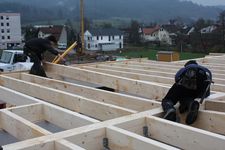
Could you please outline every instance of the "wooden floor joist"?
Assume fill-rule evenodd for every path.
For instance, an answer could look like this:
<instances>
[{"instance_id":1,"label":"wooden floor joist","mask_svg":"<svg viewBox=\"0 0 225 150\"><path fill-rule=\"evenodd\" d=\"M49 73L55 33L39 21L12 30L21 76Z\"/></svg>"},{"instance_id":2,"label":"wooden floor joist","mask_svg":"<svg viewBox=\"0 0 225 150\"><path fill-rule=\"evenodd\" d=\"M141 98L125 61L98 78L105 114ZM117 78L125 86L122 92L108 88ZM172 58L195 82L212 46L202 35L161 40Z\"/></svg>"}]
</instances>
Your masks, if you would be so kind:
<instances>
[{"instance_id":1,"label":"wooden floor joist","mask_svg":"<svg viewBox=\"0 0 225 150\"><path fill-rule=\"evenodd\" d=\"M163 113L160 102L174 82L174 74L188 61L168 62L160 62L143 59L134 59L118 62L106 62L68 66L59 65L47 63L45 66L49 78L40 77L21 72L0 75L0 100L6 102L7 108L0 110L0 139L6 135L17 139L17 141L9 140L2 145L4 150L97 150L102 149L119 150L137 150L162 149L167 150L186 149L223 150L225 146L225 65L225 55L219 56L210 56L203 58L196 59L200 64L209 68L212 72L215 84L211 86L212 92L202 105L197 119L195 123L189 126L185 124L186 114L177 114L182 118L180 123L173 122L162 119ZM98 89L101 86L114 89L115 92Z\"/></svg>"}]
</instances>

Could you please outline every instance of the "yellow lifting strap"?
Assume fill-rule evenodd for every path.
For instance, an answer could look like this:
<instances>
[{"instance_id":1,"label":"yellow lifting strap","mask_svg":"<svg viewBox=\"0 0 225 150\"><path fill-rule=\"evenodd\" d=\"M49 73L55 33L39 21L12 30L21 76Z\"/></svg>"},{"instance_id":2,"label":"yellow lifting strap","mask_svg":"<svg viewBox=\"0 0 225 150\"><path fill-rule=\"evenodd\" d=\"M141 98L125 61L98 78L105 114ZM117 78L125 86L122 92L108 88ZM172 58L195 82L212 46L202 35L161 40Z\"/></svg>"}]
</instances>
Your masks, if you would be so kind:
<instances>
[{"instance_id":1,"label":"yellow lifting strap","mask_svg":"<svg viewBox=\"0 0 225 150\"><path fill-rule=\"evenodd\" d=\"M77 46L77 41L76 41L62 54L61 57L63 58L72 50ZM60 57L56 56L52 62L52 63L56 64L62 59Z\"/></svg>"}]
</instances>

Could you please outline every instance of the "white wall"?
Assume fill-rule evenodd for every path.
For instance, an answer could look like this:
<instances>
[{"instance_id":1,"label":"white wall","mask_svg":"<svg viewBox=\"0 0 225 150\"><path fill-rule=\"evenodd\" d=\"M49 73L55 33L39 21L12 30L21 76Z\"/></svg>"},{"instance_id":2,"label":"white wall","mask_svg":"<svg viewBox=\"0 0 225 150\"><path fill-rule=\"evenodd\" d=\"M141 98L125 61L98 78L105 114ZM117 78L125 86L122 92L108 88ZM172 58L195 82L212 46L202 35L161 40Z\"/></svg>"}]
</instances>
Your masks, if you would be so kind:
<instances>
[{"instance_id":1,"label":"white wall","mask_svg":"<svg viewBox=\"0 0 225 150\"><path fill-rule=\"evenodd\" d=\"M7 44L11 43L14 44L20 44L22 43L21 26L20 14L16 13L0 13L0 48L4 49L7 48ZM5 38L6 39L2 39L3 35ZM1 16L3 16L3 19L1 19ZM4 30L4 33L2 33L2 30ZM3 22L4 26L1 25ZM7 38L10 37L10 39ZM8 27L7 25L8 23ZM6 19L7 18L9 19ZM10 32L7 32L8 31Z\"/></svg>"},{"instance_id":2,"label":"white wall","mask_svg":"<svg viewBox=\"0 0 225 150\"><path fill-rule=\"evenodd\" d=\"M101 50L106 51L115 50L120 48L120 42L121 44L121 48L123 48L123 37L122 35L120 40L120 36L114 36L114 40L112 35L111 37L110 35L110 42L109 40L109 36L98 36L98 39L97 36L92 36L90 32L88 31L86 31L84 35L85 37L85 49L90 50L95 50L93 51ZM90 47L88 46L89 44L90 46Z\"/></svg>"}]
</instances>

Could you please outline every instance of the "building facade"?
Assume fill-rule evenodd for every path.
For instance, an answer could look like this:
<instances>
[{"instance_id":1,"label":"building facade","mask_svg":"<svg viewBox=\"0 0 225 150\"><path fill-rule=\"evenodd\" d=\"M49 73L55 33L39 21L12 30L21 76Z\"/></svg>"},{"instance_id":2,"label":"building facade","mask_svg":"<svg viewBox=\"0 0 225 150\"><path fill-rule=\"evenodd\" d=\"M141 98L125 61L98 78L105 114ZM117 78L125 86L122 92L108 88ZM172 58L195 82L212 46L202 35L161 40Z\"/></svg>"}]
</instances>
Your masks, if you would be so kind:
<instances>
[{"instance_id":1,"label":"building facade","mask_svg":"<svg viewBox=\"0 0 225 150\"><path fill-rule=\"evenodd\" d=\"M149 28L143 28L142 31L142 38L144 42L158 42L165 43L171 45L172 45L172 38L171 40L170 35L168 31L167 31L163 28L159 26L155 26L157 27Z\"/></svg>"},{"instance_id":2,"label":"building facade","mask_svg":"<svg viewBox=\"0 0 225 150\"><path fill-rule=\"evenodd\" d=\"M0 49L4 49L11 48L19 46L21 46L22 41L21 28L21 18L19 13L0 13Z\"/></svg>"},{"instance_id":3,"label":"building facade","mask_svg":"<svg viewBox=\"0 0 225 150\"><path fill-rule=\"evenodd\" d=\"M85 48L86 50L97 51L111 51L124 48L123 47L123 34L120 30L116 29L111 29L112 28L108 29L97 29L87 30L84 35L85 41Z\"/></svg>"}]
</instances>

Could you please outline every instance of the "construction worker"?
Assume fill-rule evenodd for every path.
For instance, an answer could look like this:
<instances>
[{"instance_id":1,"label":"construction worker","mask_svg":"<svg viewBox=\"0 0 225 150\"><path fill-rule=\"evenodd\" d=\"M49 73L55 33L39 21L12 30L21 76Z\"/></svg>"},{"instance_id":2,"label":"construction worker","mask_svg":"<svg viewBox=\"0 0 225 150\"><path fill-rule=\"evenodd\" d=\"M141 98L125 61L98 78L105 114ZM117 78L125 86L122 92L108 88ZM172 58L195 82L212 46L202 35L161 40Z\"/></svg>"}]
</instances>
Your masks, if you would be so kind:
<instances>
[{"instance_id":1,"label":"construction worker","mask_svg":"<svg viewBox=\"0 0 225 150\"><path fill-rule=\"evenodd\" d=\"M210 94L210 89L209 87L212 81L212 75L210 71L206 68L197 64L197 62L193 60L187 62L184 66L184 68L181 68L176 74L175 78L175 82L168 92L166 96L163 98L162 103L162 107L165 113L164 118L168 120L174 121L178 121L177 120L176 110L174 106L179 101L180 105L179 107L179 111L182 115L184 112L188 112L186 118L186 124L190 125L194 123L197 118L199 107L199 102L194 99L199 98L204 98L209 96Z\"/></svg>"},{"instance_id":2,"label":"construction worker","mask_svg":"<svg viewBox=\"0 0 225 150\"><path fill-rule=\"evenodd\" d=\"M56 39L52 34L44 39L40 38L35 38L30 40L25 43L24 50L24 54L30 57L32 62L34 62L34 63L30 71L30 74L39 75L37 76L47 77L47 76L42 66L43 54L46 51L48 51L55 55L59 55L58 56L60 59L61 57L58 51L55 47L57 46L57 41Z\"/></svg>"}]
</instances>

